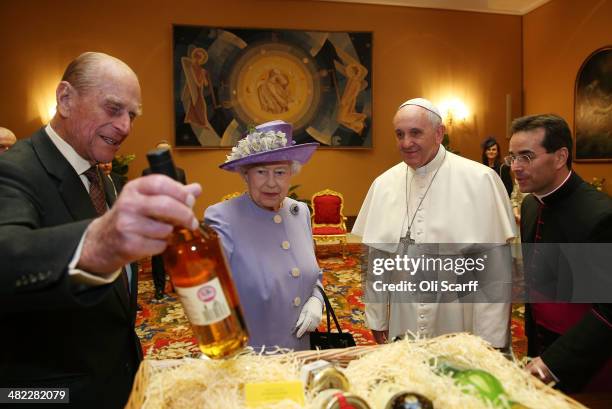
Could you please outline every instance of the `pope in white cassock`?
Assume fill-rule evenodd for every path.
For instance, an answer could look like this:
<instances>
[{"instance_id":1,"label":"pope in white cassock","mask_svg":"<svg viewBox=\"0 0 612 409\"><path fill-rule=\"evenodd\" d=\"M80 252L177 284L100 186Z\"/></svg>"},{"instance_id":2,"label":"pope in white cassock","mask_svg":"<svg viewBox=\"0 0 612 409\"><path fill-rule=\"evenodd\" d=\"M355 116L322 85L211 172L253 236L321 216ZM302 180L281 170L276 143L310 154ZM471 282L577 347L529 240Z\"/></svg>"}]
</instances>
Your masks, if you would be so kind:
<instances>
[{"instance_id":1,"label":"pope in white cassock","mask_svg":"<svg viewBox=\"0 0 612 409\"><path fill-rule=\"evenodd\" d=\"M362 243L375 247L379 244L404 242L408 239L415 243L470 243L505 244L515 236L515 223L509 200L502 181L493 169L449 152L441 145L445 129L438 109L428 99L416 98L401 104L393 120L397 146L404 160L374 179L351 232L362 237ZM454 332L468 332L479 336L498 348L507 347L509 339L510 301L508 296L503 302L489 303L443 303L395 302L392 295L388 293L374 303L366 301L366 322L379 344L409 331L420 337L431 337ZM511 268L504 263L504 268L498 269L507 283L511 281Z\"/></svg>"}]
</instances>

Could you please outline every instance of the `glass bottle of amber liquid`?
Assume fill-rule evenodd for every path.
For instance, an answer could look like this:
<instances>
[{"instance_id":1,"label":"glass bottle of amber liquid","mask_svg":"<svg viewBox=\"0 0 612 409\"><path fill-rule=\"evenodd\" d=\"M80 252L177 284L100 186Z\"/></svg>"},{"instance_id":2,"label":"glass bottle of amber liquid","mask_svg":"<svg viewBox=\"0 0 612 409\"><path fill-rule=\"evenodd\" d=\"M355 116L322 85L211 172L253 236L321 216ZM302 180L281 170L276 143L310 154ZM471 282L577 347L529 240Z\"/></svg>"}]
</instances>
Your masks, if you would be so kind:
<instances>
[{"instance_id":1,"label":"glass bottle of amber liquid","mask_svg":"<svg viewBox=\"0 0 612 409\"><path fill-rule=\"evenodd\" d=\"M248 341L248 333L241 309L237 292L217 233L210 227L202 223L199 228L193 231L177 227L169 239L168 247L163 254L164 264L190 322L202 353L211 358L222 358L230 356L244 348ZM150 151L147 155L152 172L164 174L177 180L176 171L169 150L160 150Z\"/></svg>"}]
</instances>

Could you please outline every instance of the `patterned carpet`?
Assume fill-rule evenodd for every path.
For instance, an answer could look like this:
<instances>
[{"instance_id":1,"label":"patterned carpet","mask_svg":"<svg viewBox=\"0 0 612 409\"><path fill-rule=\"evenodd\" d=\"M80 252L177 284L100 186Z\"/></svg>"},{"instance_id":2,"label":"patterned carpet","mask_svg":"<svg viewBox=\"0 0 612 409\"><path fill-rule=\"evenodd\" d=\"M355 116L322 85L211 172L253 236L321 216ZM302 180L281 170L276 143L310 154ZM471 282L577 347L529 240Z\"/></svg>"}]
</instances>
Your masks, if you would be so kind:
<instances>
[{"instance_id":1,"label":"patterned carpet","mask_svg":"<svg viewBox=\"0 0 612 409\"><path fill-rule=\"evenodd\" d=\"M154 288L150 272L150 261L144 259L141 263L139 291L139 302L142 308L137 317L136 330L142 342L146 358L153 359L168 359L199 355L199 351L180 303L174 293L170 292L167 298L159 301L154 299ZM334 245L321 246L316 250L320 265L324 272L323 283L343 330L349 330L353 335L358 346L374 343L371 333L365 326L364 305L362 301L362 292L360 284L360 266L361 244L349 244L347 258L342 258L339 247ZM512 311L513 350L518 357L523 357L526 347L523 326L524 306L516 305ZM325 330L325 325L321 325L319 330Z\"/></svg>"}]
</instances>

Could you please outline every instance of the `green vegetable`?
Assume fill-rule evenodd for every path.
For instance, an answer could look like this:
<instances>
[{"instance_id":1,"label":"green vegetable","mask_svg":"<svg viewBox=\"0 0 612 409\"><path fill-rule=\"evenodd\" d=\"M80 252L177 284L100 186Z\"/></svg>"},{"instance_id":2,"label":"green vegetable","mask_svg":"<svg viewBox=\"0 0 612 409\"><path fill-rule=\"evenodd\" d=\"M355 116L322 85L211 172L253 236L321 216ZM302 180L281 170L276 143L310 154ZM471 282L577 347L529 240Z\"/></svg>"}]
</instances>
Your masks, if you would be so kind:
<instances>
[{"instance_id":1,"label":"green vegetable","mask_svg":"<svg viewBox=\"0 0 612 409\"><path fill-rule=\"evenodd\" d=\"M505 390L499 380L488 372L478 369L470 369L458 372L453 375L456 385L460 387L463 392L473 394L483 400L491 403L495 406L503 407L506 406L508 401Z\"/></svg>"},{"instance_id":2,"label":"green vegetable","mask_svg":"<svg viewBox=\"0 0 612 409\"><path fill-rule=\"evenodd\" d=\"M530 409L521 404L510 400L501 383L495 376L486 371L478 369L469 369L462 365L454 362L449 357L441 357L436 360L432 359L428 362L435 372L439 375L445 375L454 378L456 385L465 393L471 394L496 407L506 409Z\"/></svg>"}]
</instances>

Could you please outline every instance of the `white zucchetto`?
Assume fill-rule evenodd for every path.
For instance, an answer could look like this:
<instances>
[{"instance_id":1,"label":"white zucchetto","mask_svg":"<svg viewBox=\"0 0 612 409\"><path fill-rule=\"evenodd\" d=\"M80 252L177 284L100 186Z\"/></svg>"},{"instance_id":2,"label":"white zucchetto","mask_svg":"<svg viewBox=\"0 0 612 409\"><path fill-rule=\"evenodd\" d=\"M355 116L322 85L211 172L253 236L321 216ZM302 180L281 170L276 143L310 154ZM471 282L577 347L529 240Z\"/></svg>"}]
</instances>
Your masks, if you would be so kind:
<instances>
[{"instance_id":1,"label":"white zucchetto","mask_svg":"<svg viewBox=\"0 0 612 409\"><path fill-rule=\"evenodd\" d=\"M442 119L442 116L439 110L433 103L426 99L422 98L414 98L402 103L398 108L398 112L402 108L409 105L415 105L423 108L435 114Z\"/></svg>"}]
</instances>

